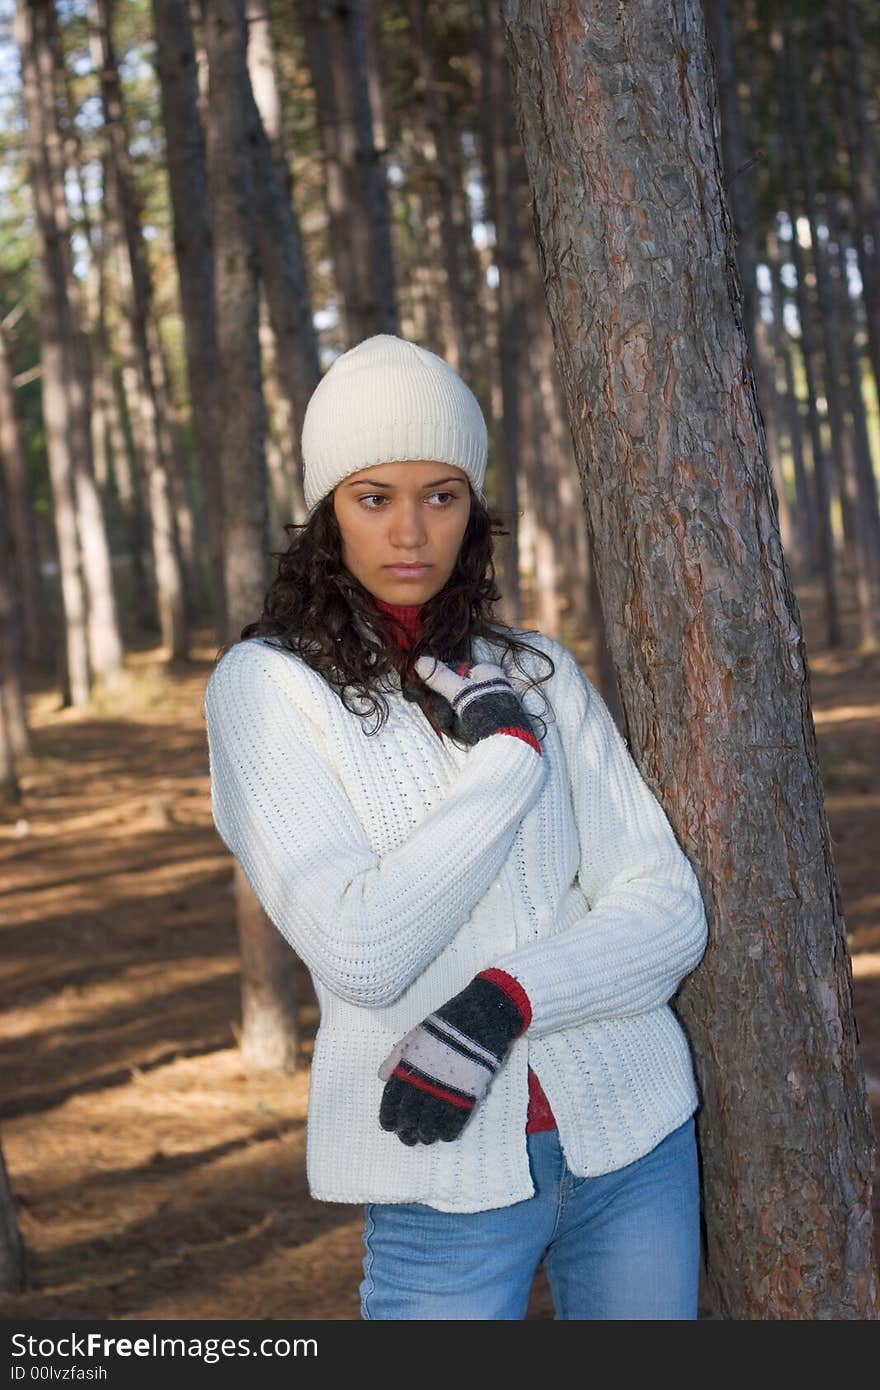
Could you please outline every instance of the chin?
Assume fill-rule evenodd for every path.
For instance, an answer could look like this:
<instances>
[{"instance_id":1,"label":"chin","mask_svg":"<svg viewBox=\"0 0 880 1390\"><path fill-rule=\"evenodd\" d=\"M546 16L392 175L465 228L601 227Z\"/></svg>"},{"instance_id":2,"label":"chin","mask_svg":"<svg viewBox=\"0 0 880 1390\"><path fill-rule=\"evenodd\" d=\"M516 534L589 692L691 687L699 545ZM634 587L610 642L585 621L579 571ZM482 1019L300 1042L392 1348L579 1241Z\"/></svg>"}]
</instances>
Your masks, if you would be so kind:
<instances>
[{"instance_id":1,"label":"chin","mask_svg":"<svg viewBox=\"0 0 880 1390\"><path fill-rule=\"evenodd\" d=\"M394 595L386 601L402 603L414 603L426 601L440 591L445 580L439 584L433 570L420 577L404 578L389 572L383 576L382 587Z\"/></svg>"}]
</instances>

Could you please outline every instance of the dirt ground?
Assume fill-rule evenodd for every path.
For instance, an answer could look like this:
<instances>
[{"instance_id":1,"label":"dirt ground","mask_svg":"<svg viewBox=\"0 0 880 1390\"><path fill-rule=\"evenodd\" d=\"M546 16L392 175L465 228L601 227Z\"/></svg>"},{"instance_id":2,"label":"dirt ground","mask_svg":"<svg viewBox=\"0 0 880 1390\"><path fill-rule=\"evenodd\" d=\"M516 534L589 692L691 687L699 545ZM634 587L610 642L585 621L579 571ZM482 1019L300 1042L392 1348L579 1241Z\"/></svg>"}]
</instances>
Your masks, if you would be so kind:
<instances>
[{"instance_id":1,"label":"dirt ground","mask_svg":"<svg viewBox=\"0 0 880 1390\"><path fill-rule=\"evenodd\" d=\"M245 1071L236 1043L240 1005L230 857L212 826L201 699L215 650L207 632L192 664L166 664L159 648L129 654L125 689L87 715L61 710L50 684L28 691L36 760L23 777L23 805L0 819L0 918L4 1003L0 1033L5 1091L0 1108L0 1135L27 1253L28 1289L0 1303L5 1319L358 1319L362 1209L310 1200L303 1171L308 1065L318 1015L308 974L301 969L303 1065L292 1077ZM804 587L797 592L805 627L827 811L853 955L857 1012L876 1125L880 1128L880 902L877 859L880 830L880 661L822 649L818 590ZM552 1318L554 1312L542 1272L534 1282L528 1318ZM590 675L595 674L588 646L577 651Z\"/></svg>"}]
</instances>

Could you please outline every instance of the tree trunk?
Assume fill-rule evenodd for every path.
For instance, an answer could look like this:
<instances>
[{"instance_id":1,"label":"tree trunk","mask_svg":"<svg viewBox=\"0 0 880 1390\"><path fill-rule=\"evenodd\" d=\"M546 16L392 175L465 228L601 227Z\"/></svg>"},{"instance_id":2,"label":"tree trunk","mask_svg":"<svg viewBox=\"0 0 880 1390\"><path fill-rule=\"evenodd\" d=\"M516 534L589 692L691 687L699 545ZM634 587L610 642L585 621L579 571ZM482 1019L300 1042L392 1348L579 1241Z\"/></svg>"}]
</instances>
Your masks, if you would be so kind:
<instances>
[{"instance_id":1,"label":"tree trunk","mask_svg":"<svg viewBox=\"0 0 880 1390\"><path fill-rule=\"evenodd\" d=\"M291 477L295 518L303 523L307 515L302 478L301 431L308 401L320 378L320 362L300 230L291 198L291 176L284 155L280 130L271 142L247 76L245 92L246 116L251 136L254 165L256 251L274 343L275 374L289 430L294 467ZM258 66L265 100L267 82L265 44ZM261 16L265 0L249 0L251 11ZM266 27L262 24L257 31L265 39ZM278 99L276 88L274 100L268 103L270 111Z\"/></svg>"},{"instance_id":2,"label":"tree trunk","mask_svg":"<svg viewBox=\"0 0 880 1390\"><path fill-rule=\"evenodd\" d=\"M261 613L268 583L267 560L268 547L265 418L259 350L259 302L254 220L254 106L246 66L246 27L242 0L210 0L203 9L203 32L209 67L207 132L221 389L220 460L224 506L223 531L228 639L237 638L244 623ZM242 964L242 1055L252 1066L294 1071L298 1062L298 1024L290 947L259 906L238 863L235 878L239 941Z\"/></svg>"},{"instance_id":3,"label":"tree trunk","mask_svg":"<svg viewBox=\"0 0 880 1390\"><path fill-rule=\"evenodd\" d=\"M68 386L73 490L80 546L80 558L86 593L86 628L91 672L109 688L119 685L125 659L119 628L108 533L95 473L92 443L92 392L89 348L83 326L90 318L90 280L82 282L72 273L71 228L65 193L68 173L82 191L80 143L74 131L69 86L54 3L33 5L42 11L45 41L38 45L37 60L48 101L45 109L51 116L47 154L50 174L58 189L57 206L68 290L71 353ZM81 221L82 234L91 247L91 227L87 214ZM65 161L69 150L70 164Z\"/></svg>"},{"instance_id":4,"label":"tree trunk","mask_svg":"<svg viewBox=\"0 0 880 1390\"><path fill-rule=\"evenodd\" d=\"M27 1285L27 1265L26 1252L19 1228L15 1205L8 1179L3 1153L0 1148L0 1291L10 1294L21 1292Z\"/></svg>"},{"instance_id":5,"label":"tree trunk","mask_svg":"<svg viewBox=\"0 0 880 1390\"><path fill-rule=\"evenodd\" d=\"M212 230L209 216L205 140L200 116L194 43L187 0L153 0L157 72L159 77L174 230L174 247L178 272L193 429L207 523L208 565L218 641L227 629L222 571L222 495L218 454L219 374L212 252Z\"/></svg>"},{"instance_id":6,"label":"tree trunk","mask_svg":"<svg viewBox=\"0 0 880 1390\"><path fill-rule=\"evenodd\" d=\"M269 423L265 440L267 467L269 521L269 532L273 550L289 543L283 530L284 524L292 519L302 521L305 517L298 511L294 496L293 480L298 471L299 450L295 454L292 441L297 432L296 422L286 398L279 388L275 355L275 338L270 324L265 284L260 293L260 343L263 377L263 386Z\"/></svg>"},{"instance_id":7,"label":"tree trunk","mask_svg":"<svg viewBox=\"0 0 880 1390\"><path fill-rule=\"evenodd\" d=\"M91 679L87 626L88 616L85 584L81 568L73 488L74 457L72 384L77 380L80 366L75 347L68 269L67 220L63 197L63 176L55 176L59 158L50 40L49 0L16 0L14 34L21 55L22 89L35 213L41 317L42 408L52 494L65 627L64 668L58 672L65 690L63 697L79 708L89 704Z\"/></svg>"},{"instance_id":8,"label":"tree trunk","mask_svg":"<svg viewBox=\"0 0 880 1390\"><path fill-rule=\"evenodd\" d=\"M111 344L107 315L112 279L112 265L115 244L113 223L108 217L107 198L102 200L100 227L93 253L94 261L95 299L92 340L95 392L102 418L101 446L109 455L115 504L122 518L131 566L129 577L129 604L137 611L139 597L149 593L150 583L144 563L143 516L134 480L134 469L123 421L124 414L115 355ZM105 151L102 161L102 188L107 190L107 156ZM101 485L108 505L111 482L109 473ZM101 477L96 458L96 473Z\"/></svg>"},{"instance_id":9,"label":"tree trunk","mask_svg":"<svg viewBox=\"0 0 880 1390\"><path fill-rule=\"evenodd\" d=\"M527 245L531 325L528 335L530 365L540 397L539 415L542 433L533 446L535 466L543 472L552 462L553 482L552 516L550 541L554 551L558 621L562 640L588 635L590 631L589 556L588 542L584 527L580 484L572 453L572 443L558 373L534 237L530 235Z\"/></svg>"},{"instance_id":10,"label":"tree trunk","mask_svg":"<svg viewBox=\"0 0 880 1390\"><path fill-rule=\"evenodd\" d=\"M325 169L330 245L340 302L340 318L345 346L350 346L375 333L399 333L389 201L383 162L374 144L369 95L368 52L363 0L299 0L298 11L317 107Z\"/></svg>"},{"instance_id":11,"label":"tree trunk","mask_svg":"<svg viewBox=\"0 0 880 1390\"><path fill-rule=\"evenodd\" d=\"M851 243L857 227L854 208L850 219L844 194L828 192L824 199L825 222L829 232L829 261L836 260L836 274L828 267L834 289L833 304L839 327L838 339L844 362L842 396L848 403L852 424L850 429L854 461L854 487L863 559L868 586L873 586L869 624L875 644L878 599L880 601L880 515L877 484L872 464L863 391L861 353L858 343L858 318L856 302L850 292L846 242ZM846 145L846 137L838 106L833 108L824 82L818 89L816 101L816 117L820 129L836 131L840 148ZM826 27L827 52L830 60L833 51L833 31ZM832 63L830 85L838 86ZM861 299L867 304L863 283Z\"/></svg>"},{"instance_id":12,"label":"tree trunk","mask_svg":"<svg viewBox=\"0 0 880 1390\"><path fill-rule=\"evenodd\" d=\"M170 473L176 462L163 435L160 374L150 342L151 288L130 167L120 83L110 29L110 0L89 0L88 8L93 62L99 73L108 156L108 170L113 190L113 207L120 232L118 261L123 299L121 314L128 316L134 367L137 373L141 455L147 480L154 572L162 642L170 659L187 658L189 641L179 543L176 526Z\"/></svg>"},{"instance_id":13,"label":"tree trunk","mask_svg":"<svg viewBox=\"0 0 880 1390\"><path fill-rule=\"evenodd\" d=\"M9 509L10 540L16 555L16 588L20 598L24 648L22 658L44 668L51 669L52 651L58 639L47 603L41 568L37 529L35 525L31 483L25 459L16 412L14 387L8 346L9 324L4 322L0 324L0 466L4 475Z\"/></svg>"},{"instance_id":14,"label":"tree trunk","mask_svg":"<svg viewBox=\"0 0 880 1390\"><path fill-rule=\"evenodd\" d=\"M602 603L632 753L665 809L700 878L712 935L705 959L678 992L675 1005L692 1043L701 1091L698 1119L707 1237L706 1269L720 1313L727 1318L864 1319L878 1313L871 1244L874 1135L858 1053L849 957L817 760L806 657L797 602L789 584L742 320L741 293L712 117L716 99L699 0L633 0L627 5L504 0L503 10L534 204L546 292L587 507Z\"/></svg>"},{"instance_id":15,"label":"tree trunk","mask_svg":"<svg viewBox=\"0 0 880 1390\"><path fill-rule=\"evenodd\" d=\"M797 392L789 333L785 321L786 296L781 274L781 257L776 223L767 235L766 261L770 277L773 308L773 322L770 331L775 359L782 364L785 391L778 393L780 404L779 418L786 428L794 475L793 536L792 548L794 561L805 575L810 573L820 552L814 501L804 460L803 429Z\"/></svg>"},{"instance_id":16,"label":"tree trunk","mask_svg":"<svg viewBox=\"0 0 880 1390\"><path fill-rule=\"evenodd\" d=\"M148 502L145 498L145 471L140 443L140 389L130 317L125 307L130 301L122 287L130 282L130 269L113 206L112 183L108 173L108 161L105 154L102 241L104 252L104 292L120 309L116 315L118 370L112 370L113 393L117 411L110 415L111 428L117 435L113 447L114 476L120 502L127 525L127 539L132 562L131 605L137 628L144 633L159 632L155 586L155 567L150 558Z\"/></svg>"},{"instance_id":17,"label":"tree trunk","mask_svg":"<svg viewBox=\"0 0 880 1390\"><path fill-rule=\"evenodd\" d=\"M4 474L0 468L0 807L6 808L20 801L20 789L17 776L19 762L32 754L27 718L26 696L23 675L24 648L19 590L16 582L17 574L21 567L9 522L9 501Z\"/></svg>"},{"instance_id":18,"label":"tree trunk","mask_svg":"<svg viewBox=\"0 0 880 1390\"><path fill-rule=\"evenodd\" d=\"M771 162L784 190L786 211L792 227L790 250L796 281L796 304L800 335L799 343L807 395L807 417L811 445L819 553L815 558L815 566L820 573L825 595L825 643L831 648L843 647L844 641L836 563L836 550L831 519L831 486L829 463L821 435L817 403L816 361L817 353L813 308L807 285L807 268L797 229L801 201L795 176L795 162L790 155L795 142L793 103L791 96L789 69L781 54L782 44L781 33L771 33L771 50L777 55L772 71L774 89L769 105L773 127L768 142L772 155Z\"/></svg>"},{"instance_id":19,"label":"tree trunk","mask_svg":"<svg viewBox=\"0 0 880 1390\"><path fill-rule=\"evenodd\" d=\"M877 397L880 401L880 192L880 171L863 60L864 39L856 0L842 0L842 4L827 7L829 22L837 34L842 23L846 38L842 64L843 72L834 86L843 111L850 168L850 190L856 219L856 242L866 310L868 338Z\"/></svg>"},{"instance_id":20,"label":"tree trunk","mask_svg":"<svg viewBox=\"0 0 880 1390\"><path fill-rule=\"evenodd\" d=\"M151 361L157 386L157 399L160 437L163 457L169 460L168 477L174 525L175 549L179 567L186 630L209 614L210 598L207 589L207 579L198 554L197 532L204 538L204 526L197 526L197 498L182 435L179 413L174 402L174 384L155 309L151 308L147 318L147 335ZM188 653L184 651L179 654L187 658Z\"/></svg>"},{"instance_id":21,"label":"tree trunk","mask_svg":"<svg viewBox=\"0 0 880 1390\"><path fill-rule=\"evenodd\" d=\"M426 0L406 0L410 30L410 51L417 74L417 84L408 109L420 111L419 122L423 132L424 172L427 176L432 205L436 211L440 246L439 264L444 269L444 281L440 290L449 330L443 333L444 355L456 371L467 381L472 373L471 346L465 296L465 280L462 256L463 239L457 216L461 214L457 186L459 166L452 149L455 129L438 85L435 64L436 40L430 25L430 7Z\"/></svg>"},{"instance_id":22,"label":"tree trunk","mask_svg":"<svg viewBox=\"0 0 880 1390\"><path fill-rule=\"evenodd\" d=\"M487 217L495 227L495 263L497 274L497 357L501 399L501 440L495 480L496 503L507 532L495 549L503 600L499 610L505 621L516 627L523 621L519 583L520 561L519 519L520 503L517 481L521 440L519 404L520 361L523 350L520 328L525 311L525 291L517 213L517 198L524 195L525 180L517 166L522 157L516 136L508 70L501 29L494 9L484 0L481 81L491 94L491 100L484 96L483 115L484 158L488 167L485 192Z\"/></svg>"},{"instance_id":23,"label":"tree trunk","mask_svg":"<svg viewBox=\"0 0 880 1390\"><path fill-rule=\"evenodd\" d=\"M532 613L536 627L555 637L560 638L560 581L559 553L562 548L559 475L560 459L555 448L542 385L539 361L541 340L548 331L546 308L534 246L529 241L531 229L525 228L522 235L527 317L523 320L525 356L522 375L522 395L525 429L522 473L526 483L527 504L531 518L533 586L532 591Z\"/></svg>"},{"instance_id":24,"label":"tree trunk","mask_svg":"<svg viewBox=\"0 0 880 1390\"><path fill-rule=\"evenodd\" d=\"M872 652L878 649L877 621L880 604L880 517L862 387L862 365L857 339L856 312L849 289L844 218L839 205L836 211L826 203L826 224L829 229L829 242L837 261L836 274L833 278L833 306L834 322L844 362L842 392L848 407L849 421L847 432L851 460L852 500L859 532L861 561L857 578L865 590L860 604L863 617L861 652Z\"/></svg>"},{"instance_id":25,"label":"tree trunk","mask_svg":"<svg viewBox=\"0 0 880 1390\"><path fill-rule=\"evenodd\" d=\"M786 13L780 23L784 41L784 56L789 72L788 92L794 118L795 148L803 179L804 209L808 221L815 276L825 385L834 469L838 480L842 516L849 554L847 567L855 588L862 646L866 650L876 650L875 620L867 578L871 567L863 521L856 495L857 485L850 462L843 420L843 368L837 335L834 331L835 315L827 250L818 233L819 215L817 182L808 132L808 121L804 85L808 64L803 61L808 42L813 40L813 32L797 24Z\"/></svg>"},{"instance_id":26,"label":"tree trunk","mask_svg":"<svg viewBox=\"0 0 880 1390\"><path fill-rule=\"evenodd\" d=\"M740 108L740 84L738 80L732 0L704 0L707 30L715 57L715 71L720 113L720 125L725 187L731 210L739 275L743 293L743 320L765 428L772 417L776 399L772 386L772 365L765 354L760 329L760 299L755 267L758 232L752 149L744 130L747 120ZM774 429L766 433L783 543L791 531L788 507ZM752 89L746 109L753 108L755 95L753 75L750 71L745 79Z\"/></svg>"}]
</instances>

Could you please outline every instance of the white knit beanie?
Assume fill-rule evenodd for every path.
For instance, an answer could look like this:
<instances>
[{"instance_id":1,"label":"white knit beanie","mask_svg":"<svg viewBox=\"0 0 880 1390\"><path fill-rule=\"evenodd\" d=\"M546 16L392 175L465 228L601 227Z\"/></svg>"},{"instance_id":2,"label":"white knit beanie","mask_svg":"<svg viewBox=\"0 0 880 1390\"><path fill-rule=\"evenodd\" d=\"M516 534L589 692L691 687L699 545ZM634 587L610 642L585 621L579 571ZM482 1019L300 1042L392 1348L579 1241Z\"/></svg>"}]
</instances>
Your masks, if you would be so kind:
<instances>
[{"instance_id":1,"label":"white knit beanie","mask_svg":"<svg viewBox=\"0 0 880 1390\"><path fill-rule=\"evenodd\" d=\"M302 443L304 494L308 512L345 477L366 467L392 461L427 460L448 463L465 471L481 501L487 458L487 427L477 399L462 379L439 355L393 334L379 334L366 339L335 359L310 397L303 422Z\"/></svg>"}]
</instances>

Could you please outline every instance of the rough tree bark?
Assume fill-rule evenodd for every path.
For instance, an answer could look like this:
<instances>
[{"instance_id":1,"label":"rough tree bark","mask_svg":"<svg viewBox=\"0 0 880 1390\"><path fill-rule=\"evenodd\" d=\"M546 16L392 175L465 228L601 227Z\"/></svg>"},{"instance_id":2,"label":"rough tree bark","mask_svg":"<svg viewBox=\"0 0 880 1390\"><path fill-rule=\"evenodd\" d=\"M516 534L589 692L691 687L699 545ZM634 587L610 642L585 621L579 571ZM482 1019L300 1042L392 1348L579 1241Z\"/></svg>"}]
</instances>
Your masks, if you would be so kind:
<instances>
[{"instance_id":1,"label":"rough tree bark","mask_svg":"<svg viewBox=\"0 0 880 1390\"><path fill-rule=\"evenodd\" d=\"M720 168L715 94L700 0L565 0L503 0L502 7L533 196L533 214L551 320L585 498L602 602L633 756L663 804L701 881L711 928L707 956L678 992L675 1005L693 1045L701 1092L698 1114L710 1296L726 1318L861 1319L877 1315L870 1208L875 1139L858 1052L846 935L823 801L799 609L787 573L743 324L741 292Z\"/></svg>"}]
</instances>

